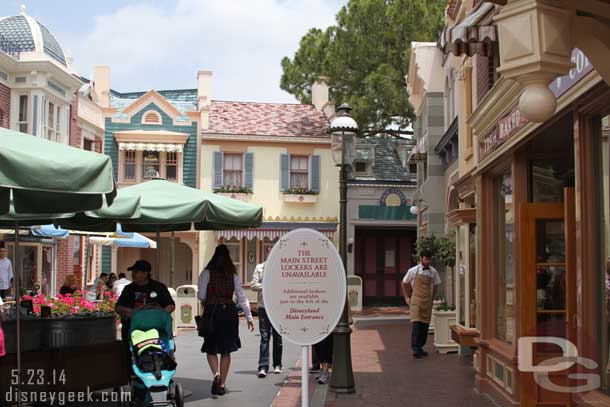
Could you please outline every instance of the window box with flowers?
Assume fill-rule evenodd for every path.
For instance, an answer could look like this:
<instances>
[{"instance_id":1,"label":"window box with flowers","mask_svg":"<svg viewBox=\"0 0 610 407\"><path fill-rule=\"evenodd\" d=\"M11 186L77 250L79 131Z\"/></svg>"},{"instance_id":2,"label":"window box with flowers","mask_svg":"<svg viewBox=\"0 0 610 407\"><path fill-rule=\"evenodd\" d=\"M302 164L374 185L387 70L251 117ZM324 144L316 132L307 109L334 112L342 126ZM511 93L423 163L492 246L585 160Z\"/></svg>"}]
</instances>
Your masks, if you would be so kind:
<instances>
[{"instance_id":1,"label":"window box with flowers","mask_svg":"<svg viewBox=\"0 0 610 407\"><path fill-rule=\"evenodd\" d=\"M282 191L283 196L284 198L284 202L309 203L316 203L319 192L307 189L297 188L294 188Z\"/></svg>"},{"instance_id":2,"label":"window box with flowers","mask_svg":"<svg viewBox=\"0 0 610 407\"><path fill-rule=\"evenodd\" d=\"M214 193L234 199L240 200L241 201L248 202L251 200L251 196L253 192L251 188L241 187L221 187L214 189Z\"/></svg>"}]
</instances>

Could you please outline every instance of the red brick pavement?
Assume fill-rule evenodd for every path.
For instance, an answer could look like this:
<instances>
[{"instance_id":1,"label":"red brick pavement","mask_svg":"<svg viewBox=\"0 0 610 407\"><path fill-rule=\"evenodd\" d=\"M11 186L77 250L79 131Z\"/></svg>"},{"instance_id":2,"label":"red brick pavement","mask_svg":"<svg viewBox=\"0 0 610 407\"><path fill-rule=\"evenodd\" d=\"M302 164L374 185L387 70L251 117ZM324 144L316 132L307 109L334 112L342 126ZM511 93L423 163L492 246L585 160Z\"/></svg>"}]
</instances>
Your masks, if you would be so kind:
<instances>
[{"instance_id":1,"label":"red brick pavement","mask_svg":"<svg viewBox=\"0 0 610 407\"><path fill-rule=\"evenodd\" d=\"M413 359L410 349L410 324L405 321L365 321L356 322L352 336L352 360L357 394L348 396L337 396L329 391L325 407L385 407L402 406L422 407L426 406L463 407L494 407L490 401L474 392L474 372L470 359L453 354L444 355L436 353L432 344L433 336L429 336L426 348L430 356L423 359ZM288 380L290 387L282 389L274 405L280 407L298 407L300 398L300 373Z\"/></svg>"}]
</instances>

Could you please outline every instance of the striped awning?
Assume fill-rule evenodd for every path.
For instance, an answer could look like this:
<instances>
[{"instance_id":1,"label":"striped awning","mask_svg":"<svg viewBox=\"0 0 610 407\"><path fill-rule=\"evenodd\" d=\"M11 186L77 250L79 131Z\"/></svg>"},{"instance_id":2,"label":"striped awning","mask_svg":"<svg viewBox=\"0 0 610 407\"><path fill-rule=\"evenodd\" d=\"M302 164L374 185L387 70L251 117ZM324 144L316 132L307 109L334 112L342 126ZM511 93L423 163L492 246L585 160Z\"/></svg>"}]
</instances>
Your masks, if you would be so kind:
<instances>
[{"instance_id":1,"label":"striped awning","mask_svg":"<svg viewBox=\"0 0 610 407\"><path fill-rule=\"evenodd\" d=\"M337 223L310 223L276 222L265 222L261 227L250 229L228 230L220 230L216 232L218 240L223 239L228 240L245 238L248 240L257 239L264 240L262 239L274 240L281 237L292 230L300 228L307 228L317 230L328 238L333 240L337 229Z\"/></svg>"},{"instance_id":2,"label":"striped awning","mask_svg":"<svg viewBox=\"0 0 610 407\"><path fill-rule=\"evenodd\" d=\"M162 151L171 152L183 152L183 144L159 143L119 143L119 150L124 151L153 151L164 152Z\"/></svg>"},{"instance_id":3,"label":"striped awning","mask_svg":"<svg viewBox=\"0 0 610 407\"><path fill-rule=\"evenodd\" d=\"M493 51L493 45L498 42L496 25L484 25L480 24L481 20L490 13L495 11L495 5L490 3L483 3L480 7L467 16L459 23L453 27L446 28L443 32L440 39L440 46L445 54L452 53L456 56L466 55L471 56L477 54L486 57L490 57Z\"/></svg>"}]
</instances>

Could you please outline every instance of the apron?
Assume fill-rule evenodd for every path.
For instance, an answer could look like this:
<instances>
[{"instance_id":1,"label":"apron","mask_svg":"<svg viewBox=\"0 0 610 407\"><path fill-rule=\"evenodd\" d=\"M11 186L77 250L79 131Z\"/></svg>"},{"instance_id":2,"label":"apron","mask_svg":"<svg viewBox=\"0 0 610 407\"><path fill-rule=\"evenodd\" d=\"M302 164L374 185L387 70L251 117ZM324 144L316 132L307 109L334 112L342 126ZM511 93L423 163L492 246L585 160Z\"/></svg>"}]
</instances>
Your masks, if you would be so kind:
<instances>
[{"instance_id":1,"label":"apron","mask_svg":"<svg viewBox=\"0 0 610 407\"><path fill-rule=\"evenodd\" d=\"M410 316L411 322L420 322L429 324L431 320L433 302L432 293L432 284L433 280L432 276L419 275L419 267L415 278L412 284L412 294L410 302Z\"/></svg>"}]
</instances>

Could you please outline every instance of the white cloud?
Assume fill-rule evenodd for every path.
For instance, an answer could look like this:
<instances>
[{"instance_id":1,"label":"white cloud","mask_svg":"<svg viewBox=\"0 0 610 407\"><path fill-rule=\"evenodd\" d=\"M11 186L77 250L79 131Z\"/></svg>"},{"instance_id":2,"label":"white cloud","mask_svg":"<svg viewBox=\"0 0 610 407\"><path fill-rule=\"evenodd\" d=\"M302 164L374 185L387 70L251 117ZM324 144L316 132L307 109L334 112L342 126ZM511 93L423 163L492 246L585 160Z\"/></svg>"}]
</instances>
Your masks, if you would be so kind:
<instances>
[{"instance_id":1,"label":"white cloud","mask_svg":"<svg viewBox=\"0 0 610 407\"><path fill-rule=\"evenodd\" d=\"M72 49L77 70L87 77L95 65L109 65L111 69L111 86L118 91L128 91L156 89L196 88L196 72L201 69L213 70L213 99L289 102L295 101L293 97L279 89L281 70L280 61L283 56L292 56L297 49L300 38L312 27L324 28L333 23L335 15L341 5L337 0L178 0L172 8L142 4L124 6L110 14L96 17L94 25L86 36L65 40L64 49Z\"/></svg>"}]
</instances>

